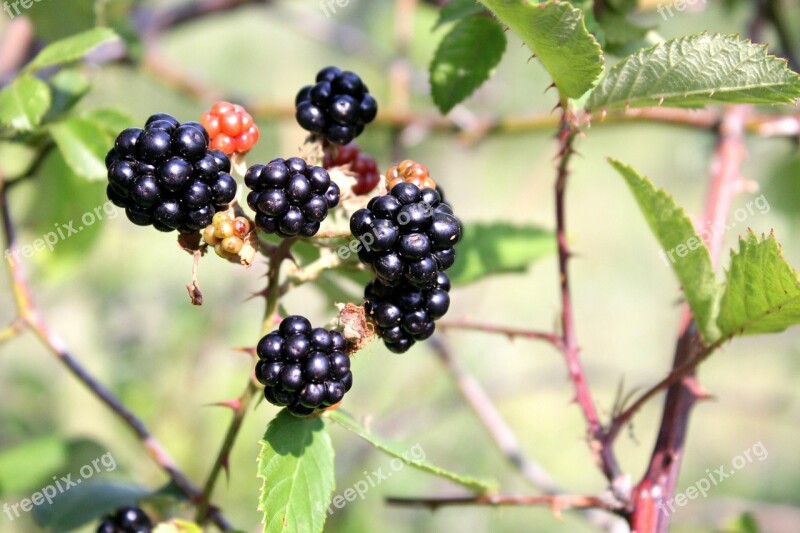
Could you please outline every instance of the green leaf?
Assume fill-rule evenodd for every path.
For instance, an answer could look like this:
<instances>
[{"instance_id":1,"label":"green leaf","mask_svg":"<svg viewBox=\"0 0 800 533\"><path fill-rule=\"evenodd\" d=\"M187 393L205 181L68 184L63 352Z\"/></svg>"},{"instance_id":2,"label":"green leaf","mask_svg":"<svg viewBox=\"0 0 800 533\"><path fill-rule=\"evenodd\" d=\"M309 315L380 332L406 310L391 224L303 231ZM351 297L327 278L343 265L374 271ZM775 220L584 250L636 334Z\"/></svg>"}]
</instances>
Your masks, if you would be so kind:
<instances>
[{"instance_id":1,"label":"green leaf","mask_svg":"<svg viewBox=\"0 0 800 533\"><path fill-rule=\"evenodd\" d=\"M88 91L90 88L89 80L81 73L74 69L65 69L58 72L50 81L50 85L53 103L48 114L47 120L51 120L71 109Z\"/></svg>"},{"instance_id":2,"label":"green leaf","mask_svg":"<svg viewBox=\"0 0 800 533\"><path fill-rule=\"evenodd\" d=\"M82 117L90 121L95 123L114 139L119 132L127 128L131 127L134 121L133 117L125 111L115 108L99 108L83 113Z\"/></svg>"},{"instance_id":3,"label":"green leaf","mask_svg":"<svg viewBox=\"0 0 800 533\"><path fill-rule=\"evenodd\" d=\"M535 226L517 226L505 223L474 223L464 225L463 236L456 248L456 262L448 273L454 284L468 284L496 274L525 272L530 264L553 253L555 249L555 238L552 232Z\"/></svg>"},{"instance_id":4,"label":"green leaf","mask_svg":"<svg viewBox=\"0 0 800 533\"><path fill-rule=\"evenodd\" d=\"M718 324L723 336L746 335L778 332L783 331L790 326L800 323L800 280L796 271L790 267L781 254L781 248L772 234L760 240L752 231L748 231L746 238L740 238L738 253L732 252L730 268L727 272L727 281L721 302Z\"/></svg>"},{"instance_id":5,"label":"green leaf","mask_svg":"<svg viewBox=\"0 0 800 533\"><path fill-rule=\"evenodd\" d=\"M32 487L36 483L61 467L66 460L67 451L65 441L54 435L26 442L22 445L4 450L0 455L0 495L20 494Z\"/></svg>"},{"instance_id":6,"label":"green leaf","mask_svg":"<svg viewBox=\"0 0 800 533\"><path fill-rule=\"evenodd\" d=\"M626 15L616 13L612 11L601 11L598 15L598 21L603 30L605 38L604 50L609 53L619 55L631 45L641 43L651 28L639 26L629 20Z\"/></svg>"},{"instance_id":7,"label":"green leaf","mask_svg":"<svg viewBox=\"0 0 800 533\"><path fill-rule=\"evenodd\" d=\"M53 0L46 0L35 3L24 14L32 20L36 36L43 41L52 42L90 29L95 26L95 14L94 5L96 0L69 0L69 9L54 9ZM111 4L118 4L120 0L114 0Z\"/></svg>"},{"instance_id":8,"label":"green leaf","mask_svg":"<svg viewBox=\"0 0 800 533\"><path fill-rule=\"evenodd\" d=\"M75 174L66 163L60 151L52 149L45 157L31 181L42 190L49 192L45 195L37 195L31 199L32 204L24 211L27 215L24 222L30 228L29 239L20 239L20 252L24 258L31 258L49 275L67 273L71 268L82 265L92 245L96 243L108 221L124 215L124 210L116 207L108 201L105 192L107 181L89 181Z\"/></svg>"},{"instance_id":9,"label":"green leaf","mask_svg":"<svg viewBox=\"0 0 800 533\"><path fill-rule=\"evenodd\" d=\"M22 75L0 91L0 123L20 131L28 131L39 125L41 121L51 104L51 96L49 88L43 81L28 75Z\"/></svg>"},{"instance_id":10,"label":"green leaf","mask_svg":"<svg viewBox=\"0 0 800 533\"><path fill-rule=\"evenodd\" d=\"M28 172L35 162L38 152L34 147L24 143L18 142L10 142L0 141L0 172L8 179L16 178L23 175Z\"/></svg>"},{"instance_id":11,"label":"green leaf","mask_svg":"<svg viewBox=\"0 0 800 533\"><path fill-rule=\"evenodd\" d=\"M676 107L699 107L714 103L740 103L771 104L790 103L800 96L800 76L788 69L786 60L768 55L766 46L754 44L732 35L717 35L701 34L669 40L638 52L617 63L593 91L587 105L590 110L661 105Z\"/></svg>"},{"instance_id":12,"label":"green leaf","mask_svg":"<svg viewBox=\"0 0 800 533\"><path fill-rule=\"evenodd\" d=\"M452 0L441 8L438 19L434 28L435 29L445 24L465 18L471 15L485 12L485 8L475 0Z\"/></svg>"},{"instance_id":13,"label":"green leaf","mask_svg":"<svg viewBox=\"0 0 800 533\"><path fill-rule=\"evenodd\" d=\"M34 506L32 512L34 519L39 526L55 533L70 531L80 527L114 510L127 505L132 505L151 494L148 489L134 484L102 480L83 479L80 475L73 474L72 481L78 484L58 494L52 499L52 503L44 502L40 505Z\"/></svg>"},{"instance_id":14,"label":"green leaf","mask_svg":"<svg viewBox=\"0 0 800 533\"><path fill-rule=\"evenodd\" d=\"M610 163L626 180L644 216L662 248L662 259L671 265L683 287L684 293L703 339L707 342L712 342L720 336L715 324L719 292L709 252L702 239L696 232L692 222L682 209L675 204L674 199L663 190L655 187L651 181L637 173L632 167L610 158Z\"/></svg>"},{"instance_id":15,"label":"green leaf","mask_svg":"<svg viewBox=\"0 0 800 533\"><path fill-rule=\"evenodd\" d=\"M71 169L78 175L90 180L102 180L106 178L107 172L105 165L105 157L112 143L110 137L94 122L83 118L73 117L64 121L54 124L49 128L55 142Z\"/></svg>"},{"instance_id":16,"label":"green leaf","mask_svg":"<svg viewBox=\"0 0 800 533\"><path fill-rule=\"evenodd\" d=\"M430 66L430 78L433 100L442 113L446 114L454 107L468 97L489 78L502 57L506 47L506 38L502 27L493 20L481 17L471 17L462 20L452 28L440 43Z\"/></svg>"},{"instance_id":17,"label":"green leaf","mask_svg":"<svg viewBox=\"0 0 800 533\"><path fill-rule=\"evenodd\" d=\"M603 71L603 56L600 46L592 35L586 29L582 11L565 2L551 2L533 5L524 0L481 0L503 24L514 31L527 44L549 73L562 96L577 98L590 89Z\"/></svg>"},{"instance_id":18,"label":"green leaf","mask_svg":"<svg viewBox=\"0 0 800 533\"><path fill-rule=\"evenodd\" d=\"M25 67L25 71L31 72L49 66L63 64L80 59L98 46L107 42L118 38L117 34L109 28L96 28L62 39L47 46L36 56L32 62Z\"/></svg>"},{"instance_id":19,"label":"green leaf","mask_svg":"<svg viewBox=\"0 0 800 533\"><path fill-rule=\"evenodd\" d=\"M401 444L388 441L374 435L341 409L326 412L326 417L348 430L354 433L377 449L411 466L420 470L448 480L462 486L475 493L482 494L497 492L497 483L493 481L482 480L460 475L434 465L426 460L424 451L418 444L410 448Z\"/></svg>"},{"instance_id":20,"label":"green leaf","mask_svg":"<svg viewBox=\"0 0 800 533\"><path fill-rule=\"evenodd\" d=\"M259 510L264 513L264 532L294 532L315 533L322 532L335 484L334 453L330 438L321 419L303 419L294 417L284 408L269 425L262 442L262 449L259 457L258 476L264 480L259 501Z\"/></svg>"}]
</instances>

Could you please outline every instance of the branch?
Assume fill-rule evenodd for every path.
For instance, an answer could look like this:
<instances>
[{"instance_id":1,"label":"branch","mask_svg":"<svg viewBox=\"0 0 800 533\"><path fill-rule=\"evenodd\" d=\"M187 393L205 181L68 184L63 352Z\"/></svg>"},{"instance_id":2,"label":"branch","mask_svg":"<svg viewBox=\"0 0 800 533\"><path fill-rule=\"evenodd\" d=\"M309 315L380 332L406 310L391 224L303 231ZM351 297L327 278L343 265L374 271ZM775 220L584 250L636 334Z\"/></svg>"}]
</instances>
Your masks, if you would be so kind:
<instances>
[{"instance_id":1,"label":"branch","mask_svg":"<svg viewBox=\"0 0 800 533\"><path fill-rule=\"evenodd\" d=\"M323 273L329 270L334 269L342 265L342 259L337 253L323 251L320 258L302 268L296 267L293 272L288 273L285 280L280 286L277 294L281 297L293 288L315 280Z\"/></svg>"},{"instance_id":2,"label":"branch","mask_svg":"<svg viewBox=\"0 0 800 533\"><path fill-rule=\"evenodd\" d=\"M559 349L563 349L562 340L558 335L551 333L539 331L522 329L474 322L466 320L444 320L437 323L437 328L442 331L453 330L461 330L481 332L506 336L510 339L519 338L523 338L531 340L540 340L548 343Z\"/></svg>"},{"instance_id":3,"label":"branch","mask_svg":"<svg viewBox=\"0 0 800 533\"><path fill-rule=\"evenodd\" d=\"M4 329L0 331L0 344L11 340L21 333L26 327L26 323L23 319L17 318L8 326Z\"/></svg>"},{"instance_id":4,"label":"branch","mask_svg":"<svg viewBox=\"0 0 800 533\"><path fill-rule=\"evenodd\" d=\"M446 506L545 506L550 508L556 517L560 516L560 511L568 509L601 509L614 512L619 509L597 497L578 495L552 495L546 496L524 495L484 495L482 496L447 497L415 498L409 498L387 497L385 502L390 505L400 506L425 507L434 510Z\"/></svg>"},{"instance_id":5,"label":"branch","mask_svg":"<svg viewBox=\"0 0 800 533\"><path fill-rule=\"evenodd\" d=\"M204 486L198 507L196 521L202 525L208 517L208 505L219 477L223 469L227 470L230 455L237 439L246 415L252 402L260 390L248 373L247 384L241 397L234 401L232 405L234 411L233 416L211 471ZM280 296L279 288L280 272L283 261L291 257L291 248L296 241L292 239L284 239L275 249L271 251L267 279L267 286L263 294L267 300L261 334L265 335L272 330Z\"/></svg>"},{"instance_id":6,"label":"branch","mask_svg":"<svg viewBox=\"0 0 800 533\"><path fill-rule=\"evenodd\" d=\"M192 502L196 502L202 493L185 475L177 466L164 447L150 432L143 422L133 413L110 391L89 374L66 346L62 339L52 330L44 320L34 302L25 270L20 260L15 231L9 212L6 185L0 174L0 211L2 211L2 226L8 250L7 259L12 288L20 321L35 334L42 343L97 399L103 403L132 430L157 465L168 474L174 483ZM219 509L212 506L209 511L209 517L221 530L228 531L233 529Z\"/></svg>"},{"instance_id":7,"label":"branch","mask_svg":"<svg viewBox=\"0 0 800 533\"><path fill-rule=\"evenodd\" d=\"M558 247L562 331L561 346L567 364L569 375L575 390L575 402L581 407L586 423L586 428L591 448L596 455L596 459L607 479L614 484L621 474L611 449L601 445L602 428L582 366L574 321L572 301L570 290L568 263L571 253L568 246L566 234L566 219L565 196L571 158L574 153L573 143L580 130L571 122L567 101L563 101L562 118L558 134L559 146L557 176L555 188L556 210L556 235Z\"/></svg>"},{"instance_id":8,"label":"branch","mask_svg":"<svg viewBox=\"0 0 800 533\"><path fill-rule=\"evenodd\" d=\"M674 493L683 455L690 414L696 402L707 395L694 375L695 367L716 348L720 341L709 347L703 347L688 307L685 303L673 365L673 373L677 381L668 386L659 432L646 474L634 489L630 523L633 530L665 533L669 530L670 515L659 510ZM704 220L725 222L740 178L740 168L745 152L744 142L745 126L751 108L747 106L729 106L725 108L723 121L718 133L719 138L711 167L711 181L704 213ZM718 259L724 236L722 232L713 232L708 245L715 265ZM640 404L652 397L654 393L645 398L641 398Z\"/></svg>"}]
</instances>

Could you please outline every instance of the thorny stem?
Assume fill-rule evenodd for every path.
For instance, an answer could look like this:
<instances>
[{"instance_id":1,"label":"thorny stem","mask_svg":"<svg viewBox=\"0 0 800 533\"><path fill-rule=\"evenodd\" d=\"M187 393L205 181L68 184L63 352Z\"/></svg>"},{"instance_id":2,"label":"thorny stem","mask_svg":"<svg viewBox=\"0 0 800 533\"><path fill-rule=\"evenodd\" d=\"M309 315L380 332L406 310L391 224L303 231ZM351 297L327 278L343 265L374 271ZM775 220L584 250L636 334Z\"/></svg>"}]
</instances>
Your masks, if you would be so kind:
<instances>
[{"instance_id":1,"label":"thorny stem","mask_svg":"<svg viewBox=\"0 0 800 533\"><path fill-rule=\"evenodd\" d=\"M568 509L602 509L614 512L617 508L600 498L592 496L562 494L564 495L490 495L455 497L407 498L390 497L385 500L387 504L397 506L405 506L426 507L432 510L445 506L533 506L537 505L549 507L556 516L560 516L560 511Z\"/></svg>"},{"instance_id":2,"label":"thorny stem","mask_svg":"<svg viewBox=\"0 0 800 533\"><path fill-rule=\"evenodd\" d=\"M233 410L233 416L211 471L205 484L197 513L197 522L203 524L207 518L206 511L215 486L223 469L227 471L231 452L234 446L247 413L252 402L257 396L259 389L248 373L247 383L244 391L241 396L230 405ZM261 336L272 331L280 297L280 272L283 261L291 257L291 248L296 241L292 239L284 239L272 252L269 258L269 264L267 276L267 286L263 294L266 300L265 312L261 330Z\"/></svg>"},{"instance_id":3,"label":"thorny stem","mask_svg":"<svg viewBox=\"0 0 800 533\"><path fill-rule=\"evenodd\" d=\"M556 235L558 247L558 256L561 302L561 319L562 327L561 346L567 365L569 375L575 390L575 402L580 406L586 422L587 436L598 463L606 477L613 483L621 474L611 449L603 446L600 441L602 428L586 378L581 360L574 321L573 306L570 288L568 264L571 255L566 236L566 215L565 196L571 158L574 153L574 141L580 130L571 120L568 104L565 100L562 104L562 117L558 134L559 148L555 190L556 212Z\"/></svg>"},{"instance_id":4,"label":"thorny stem","mask_svg":"<svg viewBox=\"0 0 800 533\"><path fill-rule=\"evenodd\" d=\"M0 211L2 211L2 226L9 253L6 255L11 284L19 317L15 327L19 329L26 328L31 330L42 343L97 399L103 403L132 430L157 465L169 475L175 485L195 504L201 496L201 492L178 467L163 446L150 432L144 423L133 413L109 390L100 383L86 370L69 350L61 338L50 328L41 315L33 300L26 272L19 258L15 229L9 213L6 183L0 174ZM208 504L208 518L223 531L228 531L233 529L219 509Z\"/></svg>"}]
</instances>

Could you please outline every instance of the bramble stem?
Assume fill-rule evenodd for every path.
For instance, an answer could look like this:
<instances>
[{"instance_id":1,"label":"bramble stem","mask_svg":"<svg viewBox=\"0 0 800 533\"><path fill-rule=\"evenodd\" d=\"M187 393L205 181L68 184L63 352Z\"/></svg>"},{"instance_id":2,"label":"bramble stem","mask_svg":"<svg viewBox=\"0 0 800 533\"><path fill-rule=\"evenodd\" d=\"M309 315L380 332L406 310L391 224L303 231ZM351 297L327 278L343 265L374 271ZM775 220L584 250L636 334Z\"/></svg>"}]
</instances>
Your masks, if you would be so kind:
<instances>
[{"instance_id":1,"label":"bramble stem","mask_svg":"<svg viewBox=\"0 0 800 533\"><path fill-rule=\"evenodd\" d=\"M195 504L202 493L185 475L177 466L164 447L150 432L144 423L121 402L114 394L100 383L86 370L69 350L64 342L45 322L33 300L26 272L21 261L16 239L15 228L11 219L8 204L6 183L0 174L0 211L2 211L2 226L9 253L6 257L11 283L19 318L12 328L29 328L42 343L97 399L103 403L132 430L157 465L169 475L175 485ZM208 515L211 521L225 532L233 529L220 510L208 504Z\"/></svg>"},{"instance_id":2,"label":"bramble stem","mask_svg":"<svg viewBox=\"0 0 800 533\"><path fill-rule=\"evenodd\" d=\"M614 512L618 509L598 497L579 495L565 495L490 495L455 497L407 498L389 497L385 500L388 505L403 506L426 507L433 510L446 506L545 506L550 507L555 515L559 517L560 511L568 509L601 509Z\"/></svg>"},{"instance_id":3,"label":"bramble stem","mask_svg":"<svg viewBox=\"0 0 800 533\"><path fill-rule=\"evenodd\" d=\"M473 331L501 335L505 336L511 339L516 338L523 338L531 340L540 340L549 343L558 349L562 349L562 340L560 336L553 333L487 324L465 320L443 320L437 323L437 329L442 331L453 330Z\"/></svg>"},{"instance_id":4,"label":"bramble stem","mask_svg":"<svg viewBox=\"0 0 800 533\"><path fill-rule=\"evenodd\" d=\"M196 521L202 525L207 519L207 504L210 500L216 484L223 469L227 471L230 455L240 431L252 401L257 397L259 389L249 373L243 394L234 402L233 411L233 417L230 423L214 464L204 486L197 512ZM291 248L296 241L295 239L284 239L275 249L271 251L267 277L267 286L264 292L266 303L264 317L261 328L261 336L269 333L273 328L280 297L280 272L283 261L291 256Z\"/></svg>"}]
</instances>

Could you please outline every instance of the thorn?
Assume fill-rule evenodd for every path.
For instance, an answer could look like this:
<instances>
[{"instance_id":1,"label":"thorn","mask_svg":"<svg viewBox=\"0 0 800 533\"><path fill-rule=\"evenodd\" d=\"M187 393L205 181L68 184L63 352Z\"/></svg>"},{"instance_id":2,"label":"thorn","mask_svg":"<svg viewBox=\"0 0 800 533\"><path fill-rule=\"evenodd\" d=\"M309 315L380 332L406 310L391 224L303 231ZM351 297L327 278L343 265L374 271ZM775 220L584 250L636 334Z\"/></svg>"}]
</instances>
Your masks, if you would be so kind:
<instances>
[{"instance_id":1,"label":"thorn","mask_svg":"<svg viewBox=\"0 0 800 533\"><path fill-rule=\"evenodd\" d=\"M558 109L562 107L561 104L561 102L559 102L551 109L551 113L552 113Z\"/></svg>"},{"instance_id":2,"label":"thorn","mask_svg":"<svg viewBox=\"0 0 800 533\"><path fill-rule=\"evenodd\" d=\"M213 406L230 408L232 410L236 411L242 406L242 402L241 398L237 398L232 400L207 404L207 406Z\"/></svg>"},{"instance_id":3,"label":"thorn","mask_svg":"<svg viewBox=\"0 0 800 533\"><path fill-rule=\"evenodd\" d=\"M225 472L226 478L226 482L230 484L230 475L229 454L227 453L223 456L221 465Z\"/></svg>"},{"instance_id":4,"label":"thorn","mask_svg":"<svg viewBox=\"0 0 800 533\"><path fill-rule=\"evenodd\" d=\"M529 64L529 62L537 57L536 54L534 54L530 56L527 61Z\"/></svg>"},{"instance_id":5,"label":"thorn","mask_svg":"<svg viewBox=\"0 0 800 533\"><path fill-rule=\"evenodd\" d=\"M550 89L555 88L556 88L556 84L555 83L551 83L551 84L547 86L545 90L544 89L543 94L546 94Z\"/></svg>"}]
</instances>

